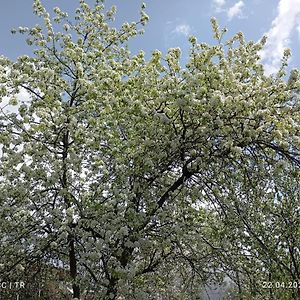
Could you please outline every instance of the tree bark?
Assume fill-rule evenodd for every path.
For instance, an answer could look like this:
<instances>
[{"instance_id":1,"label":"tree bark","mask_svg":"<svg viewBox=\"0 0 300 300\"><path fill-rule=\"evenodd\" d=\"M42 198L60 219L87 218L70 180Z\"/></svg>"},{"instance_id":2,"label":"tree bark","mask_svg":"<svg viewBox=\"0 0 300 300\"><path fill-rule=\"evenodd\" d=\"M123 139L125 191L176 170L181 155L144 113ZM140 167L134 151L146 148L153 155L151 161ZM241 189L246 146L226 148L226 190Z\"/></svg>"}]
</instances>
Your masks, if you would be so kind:
<instances>
[{"instance_id":1,"label":"tree bark","mask_svg":"<svg viewBox=\"0 0 300 300\"><path fill-rule=\"evenodd\" d=\"M80 286L76 283L77 275L77 263L75 251L75 244L74 239L70 234L69 239L69 259L70 271L70 275L72 279L73 298L77 298L80 299Z\"/></svg>"},{"instance_id":2,"label":"tree bark","mask_svg":"<svg viewBox=\"0 0 300 300\"><path fill-rule=\"evenodd\" d=\"M81 299L80 298L80 287L76 281L77 279L77 263L75 249L75 244L74 237L72 233L71 232L68 236L69 250L69 267L70 275L72 280L73 298ZM63 188L67 190L68 188L67 173L67 169L66 160L68 155L69 143L69 131L68 131L64 134L63 139L63 154L62 158L63 164L62 185ZM64 198L65 203L68 208L71 206L69 195L65 195ZM70 230L72 230L72 224L69 224ZM67 123L69 123L69 120L67 120Z\"/></svg>"}]
</instances>

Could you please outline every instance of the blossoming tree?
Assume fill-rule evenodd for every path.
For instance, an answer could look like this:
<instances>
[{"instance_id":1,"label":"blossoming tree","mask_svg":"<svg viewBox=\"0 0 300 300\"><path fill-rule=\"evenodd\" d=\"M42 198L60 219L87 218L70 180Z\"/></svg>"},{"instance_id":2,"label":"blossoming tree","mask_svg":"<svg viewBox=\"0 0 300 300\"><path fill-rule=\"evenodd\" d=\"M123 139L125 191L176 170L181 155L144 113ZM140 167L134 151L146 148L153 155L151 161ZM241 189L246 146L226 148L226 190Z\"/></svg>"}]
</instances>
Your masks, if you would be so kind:
<instances>
[{"instance_id":1,"label":"blossoming tree","mask_svg":"<svg viewBox=\"0 0 300 300\"><path fill-rule=\"evenodd\" d=\"M18 108L18 112L9 112L2 104L0 113L1 171L0 192L1 274L10 277L26 273L32 265L65 268L69 275L64 278L65 284L71 284L73 298L94 297L98 299L187 299L200 299L203 287L228 277L235 287L233 293L264 299L277 295L297 297L299 286L288 289L263 289L260 284L299 281L299 145L299 72L293 69L289 81L285 80L288 50L284 54L281 69L273 76L265 75L258 55L266 40L246 42L241 32L224 42L225 30L220 30L214 18L211 23L217 44L210 46L191 37L190 59L184 69L180 62L180 49L170 49L165 58L157 49L147 62L143 52L131 56L126 43L130 38L140 33L148 18L142 5L140 21L125 23L118 29L112 27L116 8L105 11L102 1L96 1L93 8L81 0L73 21L58 8L54 9L55 17L51 18L39 0L34 0L34 12L45 22L32 28L19 28L20 32L28 35L27 43L34 47L34 56L21 56L14 62L4 57L0 58L1 99ZM26 91L29 100L20 104L18 98L19 91Z\"/></svg>"}]
</instances>

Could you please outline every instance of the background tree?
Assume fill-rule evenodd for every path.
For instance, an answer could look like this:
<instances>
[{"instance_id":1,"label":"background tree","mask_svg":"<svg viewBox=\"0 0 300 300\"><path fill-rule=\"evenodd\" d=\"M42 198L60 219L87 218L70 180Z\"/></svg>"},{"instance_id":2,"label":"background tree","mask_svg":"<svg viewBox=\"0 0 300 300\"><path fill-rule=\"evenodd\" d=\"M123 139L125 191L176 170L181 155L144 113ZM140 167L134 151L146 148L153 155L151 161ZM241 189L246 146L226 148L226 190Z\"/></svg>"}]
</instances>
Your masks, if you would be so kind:
<instances>
[{"instance_id":1,"label":"background tree","mask_svg":"<svg viewBox=\"0 0 300 300\"><path fill-rule=\"evenodd\" d=\"M210 46L191 37L190 59L185 69L180 65L180 48L170 49L165 58L156 50L147 62L143 52L131 56L126 44L129 38L138 34L148 20L142 5L140 22L125 23L118 29L111 26L116 9L105 10L102 1L96 1L94 8L81 1L73 22L57 7L53 20L38 0L34 4L34 12L44 20L44 25L31 28L19 28L19 32L28 34L27 43L35 47L34 56L20 56L15 63L1 56L1 98L8 97L11 104L16 104L18 93L25 88L31 101L19 104L18 113L10 113L1 108L1 140L2 144L0 193L1 273L7 277L20 276L34 264L60 267L69 271L69 278L63 278L64 283L71 284L73 298L79 298L89 291L98 299L200 299L202 287L230 278L237 288L237 297L275 298L280 296L297 298L299 287L280 289L262 289L262 282L297 282L299 278L299 251L297 239L299 216L298 180L299 174L299 71L293 71L293 80L285 81L285 70L290 53L286 50L280 71L274 76L265 76L258 54L266 41L246 42L241 32L223 43L224 30L220 31L214 18L212 24L217 45ZM56 32L51 22L56 22L62 31Z\"/></svg>"}]
</instances>

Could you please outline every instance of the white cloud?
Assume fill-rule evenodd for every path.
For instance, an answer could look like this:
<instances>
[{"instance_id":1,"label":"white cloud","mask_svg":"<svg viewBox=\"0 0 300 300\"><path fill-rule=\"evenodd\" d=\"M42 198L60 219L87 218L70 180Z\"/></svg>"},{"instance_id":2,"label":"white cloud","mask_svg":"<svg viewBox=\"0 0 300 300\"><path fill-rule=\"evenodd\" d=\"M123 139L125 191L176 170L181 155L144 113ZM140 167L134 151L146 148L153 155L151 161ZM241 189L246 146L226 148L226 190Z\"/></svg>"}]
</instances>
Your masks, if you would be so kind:
<instances>
[{"instance_id":1,"label":"white cloud","mask_svg":"<svg viewBox=\"0 0 300 300\"><path fill-rule=\"evenodd\" d=\"M218 14L220 12L224 9L222 9L226 3L226 1L224 0L213 0L213 4L215 5L215 9Z\"/></svg>"},{"instance_id":2,"label":"white cloud","mask_svg":"<svg viewBox=\"0 0 300 300\"><path fill-rule=\"evenodd\" d=\"M285 48L289 47L291 35L294 29L298 29L300 35L300 0L280 0L278 6L277 10L278 12L276 18L272 22L271 28L269 30L266 34L268 38L267 43L265 47L260 54L265 66L266 73L269 74L276 72L280 66L281 59Z\"/></svg>"},{"instance_id":3,"label":"white cloud","mask_svg":"<svg viewBox=\"0 0 300 300\"><path fill-rule=\"evenodd\" d=\"M18 114L19 112L18 110L21 103L28 103L30 100L30 95L26 90L22 88L19 94L17 94L17 99L19 103L19 104L14 106L9 104L9 99L8 97L4 97L1 102L0 105L0 110L4 113L14 113Z\"/></svg>"},{"instance_id":4,"label":"white cloud","mask_svg":"<svg viewBox=\"0 0 300 300\"><path fill-rule=\"evenodd\" d=\"M238 16L238 17L241 16L242 12L242 8L244 7L244 3L243 1L239 1L236 3L231 7L227 10L227 16L229 20L230 20L235 17Z\"/></svg>"},{"instance_id":5,"label":"white cloud","mask_svg":"<svg viewBox=\"0 0 300 300\"><path fill-rule=\"evenodd\" d=\"M191 27L187 24L180 24L179 26L178 24L172 32L177 34L186 36L190 35L191 31Z\"/></svg>"},{"instance_id":6,"label":"white cloud","mask_svg":"<svg viewBox=\"0 0 300 300\"><path fill-rule=\"evenodd\" d=\"M299 39L300 41L300 23L297 27L297 28Z\"/></svg>"},{"instance_id":7,"label":"white cloud","mask_svg":"<svg viewBox=\"0 0 300 300\"><path fill-rule=\"evenodd\" d=\"M219 6L224 6L226 2L225 0L213 0L214 3Z\"/></svg>"}]
</instances>

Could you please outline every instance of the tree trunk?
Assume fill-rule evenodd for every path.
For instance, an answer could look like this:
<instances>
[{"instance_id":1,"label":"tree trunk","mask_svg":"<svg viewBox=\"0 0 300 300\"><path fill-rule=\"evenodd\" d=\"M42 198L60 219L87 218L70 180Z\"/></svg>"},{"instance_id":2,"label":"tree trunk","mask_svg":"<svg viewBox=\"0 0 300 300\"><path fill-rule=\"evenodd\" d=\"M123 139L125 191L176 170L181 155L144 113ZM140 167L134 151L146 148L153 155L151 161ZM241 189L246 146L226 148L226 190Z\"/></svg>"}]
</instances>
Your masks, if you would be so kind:
<instances>
[{"instance_id":1,"label":"tree trunk","mask_svg":"<svg viewBox=\"0 0 300 300\"><path fill-rule=\"evenodd\" d=\"M70 273L72 280L73 298L77 298L80 299L80 286L76 283L77 275L77 263L76 259L75 250L74 240L72 236L70 236L69 239L69 259L70 269Z\"/></svg>"}]
</instances>

